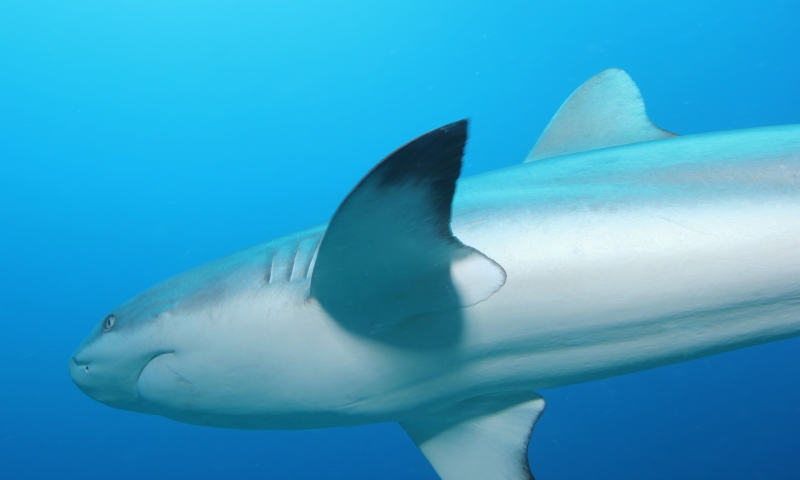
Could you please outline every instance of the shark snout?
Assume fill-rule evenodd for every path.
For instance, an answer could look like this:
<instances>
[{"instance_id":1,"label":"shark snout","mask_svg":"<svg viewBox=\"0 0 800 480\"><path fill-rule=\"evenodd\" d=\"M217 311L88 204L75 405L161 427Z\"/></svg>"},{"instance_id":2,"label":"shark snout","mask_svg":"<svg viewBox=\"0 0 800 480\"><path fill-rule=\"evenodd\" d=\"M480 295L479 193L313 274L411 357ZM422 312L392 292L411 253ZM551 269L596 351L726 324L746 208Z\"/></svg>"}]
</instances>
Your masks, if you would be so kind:
<instances>
[{"instance_id":1,"label":"shark snout","mask_svg":"<svg viewBox=\"0 0 800 480\"><path fill-rule=\"evenodd\" d=\"M137 383L142 372L152 359L166 352L162 350L143 352L131 355L125 355L126 351L107 352L91 344L88 348L81 347L69 360L68 368L71 379L83 393L97 401L112 407L128 410L142 411L142 407L138 392Z\"/></svg>"},{"instance_id":2,"label":"shark snout","mask_svg":"<svg viewBox=\"0 0 800 480\"><path fill-rule=\"evenodd\" d=\"M85 374L89 372L89 368L88 364L81 363L76 360L75 357L71 357L69 364L70 375L74 382L78 382L81 377L77 372L82 370Z\"/></svg>"},{"instance_id":3,"label":"shark snout","mask_svg":"<svg viewBox=\"0 0 800 480\"><path fill-rule=\"evenodd\" d=\"M77 387L85 394L95 400L113 407L129 409L137 402L137 395L135 387L135 377L132 381L126 381L127 375L120 375L121 372L116 372L106 366L96 364L74 355L69 361L68 369L71 378Z\"/></svg>"},{"instance_id":4,"label":"shark snout","mask_svg":"<svg viewBox=\"0 0 800 480\"><path fill-rule=\"evenodd\" d=\"M113 388L109 388L111 383L107 375L102 375L98 368L91 368L94 366L90 362L77 356L70 357L68 368L70 376L77 387L88 396L103 403L107 403L107 400L118 395L111 394Z\"/></svg>"}]
</instances>

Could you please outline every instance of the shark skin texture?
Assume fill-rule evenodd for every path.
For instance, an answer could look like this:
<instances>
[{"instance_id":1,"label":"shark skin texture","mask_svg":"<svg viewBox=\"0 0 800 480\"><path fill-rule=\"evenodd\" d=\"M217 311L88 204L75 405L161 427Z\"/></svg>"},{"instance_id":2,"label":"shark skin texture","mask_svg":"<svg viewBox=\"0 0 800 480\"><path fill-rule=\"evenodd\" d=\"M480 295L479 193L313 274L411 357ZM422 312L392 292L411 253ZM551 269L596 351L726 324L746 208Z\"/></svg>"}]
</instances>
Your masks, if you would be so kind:
<instances>
[{"instance_id":1,"label":"shark skin texture","mask_svg":"<svg viewBox=\"0 0 800 480\"><path fill-rule=\"evenodd\" d=\"M89 396L112 407L153 414L192 424L244 429L309 429L393 421L400 423L443 479L531 479L526 450L533 428L545 405L537 390L599 379L800 335L800 124L682 136L660 129L648 119L639 90L623 70L611 69L598 74L579 88L560 109L524 163L459 180L468 124L463 120L429 132L393 152L368 173L343 202L329 224L321 225L241 251L171 278L115 309L91 332L69 361L69 372L76 385Z\"/></svg>"}]
</instances>

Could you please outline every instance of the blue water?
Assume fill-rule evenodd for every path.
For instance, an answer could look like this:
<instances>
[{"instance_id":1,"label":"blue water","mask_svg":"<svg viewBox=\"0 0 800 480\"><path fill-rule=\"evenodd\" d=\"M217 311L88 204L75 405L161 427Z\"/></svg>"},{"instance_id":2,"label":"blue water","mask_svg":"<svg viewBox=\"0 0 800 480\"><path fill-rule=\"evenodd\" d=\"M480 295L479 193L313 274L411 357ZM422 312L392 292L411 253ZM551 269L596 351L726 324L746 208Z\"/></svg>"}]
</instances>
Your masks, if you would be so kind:
<instances>
[{"instance_id":1,"label":"blue water","mask_svg":"<svg viewBox=\"0 0 800 480\"><path fill-rule=\"evenodd\" d=\"M110 409L82 395L67 376L67 359L86 334L113 307L164 278L236 250L327 220L347 192L370 167L394 148L429 129L466 117L472 120L465 175L520 163L556 109L580 83L609 66L624 68L640 86L653 120L665 129L690 133L800 122L800 4L796 1L568 1L558 2L418 0L372 2L172 0L71 1L3 0L0 4L0 434L0 478L118 479L317 478L346 479L435 479L435 473L397 424L313 431L232 431L184 425L161 418ZM542 392L549 406L536 428L530 450L532 468L538 479L747 478L800 479L800 338L607 380Z\"/></svg>"}]
</instances>

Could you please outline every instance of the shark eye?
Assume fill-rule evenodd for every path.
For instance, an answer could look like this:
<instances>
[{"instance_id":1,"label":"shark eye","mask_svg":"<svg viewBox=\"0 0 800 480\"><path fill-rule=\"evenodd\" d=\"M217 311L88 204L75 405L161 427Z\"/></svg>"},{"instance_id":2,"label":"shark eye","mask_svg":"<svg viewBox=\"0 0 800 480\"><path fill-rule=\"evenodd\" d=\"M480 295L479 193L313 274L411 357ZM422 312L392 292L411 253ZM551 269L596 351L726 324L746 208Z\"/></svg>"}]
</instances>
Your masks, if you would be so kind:
<instances>
[{"instance_id":1,"label":"shark eye","mask_svg":"<svg viewBox=\"0 0 800 480\"><path fill-rule=\"evenodd\" d=\"M102 329L107 332L108 331L114 326L116 319L116 318L114 314L109 314L104 320L102 324Z\"/></svg>"}]
</instances>

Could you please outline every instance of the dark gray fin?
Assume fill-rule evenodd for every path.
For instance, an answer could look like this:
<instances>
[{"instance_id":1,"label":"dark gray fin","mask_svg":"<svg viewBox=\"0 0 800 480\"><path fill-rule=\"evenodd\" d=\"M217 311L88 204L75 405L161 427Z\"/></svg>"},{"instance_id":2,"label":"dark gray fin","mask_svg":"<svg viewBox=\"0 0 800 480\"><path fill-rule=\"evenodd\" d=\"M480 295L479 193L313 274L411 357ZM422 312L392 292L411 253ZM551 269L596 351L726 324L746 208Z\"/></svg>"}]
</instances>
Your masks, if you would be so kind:
<instances>
[{"instance_id":1,"label":"dark gray fin","mask_svg":"<svg viewBox=\"0 0 800 480\"><path fill-rule=\"evenodd\" d=\"M341 204L331 221L319 248L312 276L311 296L342 325L360 333L371 334L402 319L421 313L444 311L470 306L483 301L497 291L505 282L505 271L491 259L455 238L450 228L452 202L467 137L467 121L463 120L429 132L403 146L384 159L367 174Z\"/></svg>"},{"instance_id":2,"label":"dark gray fin","mask_svg":"<svg viewBox=\"0 0 800 480\"><path fill-rule=\"evenodd\" d=\"M622 69L608 69L591 78L578 88L564 103L550 122L525 161L528 162L562 155L627 144L672 137L677 135L657 127L647 116L643 99L639 90L633 81Z\"/></svg>"},{"instance_id":3,"label":"dark gray fin","mask_svg":"<svg viewBox=\"0 0 800 480\"><path fill-rule=\"evenodd\" d=\"M533 480L527 457L528 446L535 423L544 411L545 403L542 397L533 392L512 392L478 397L458 403L438 412L435 416L401 422L402 426L422 452L443 480Z\"/></svg>"}]
</instances>

